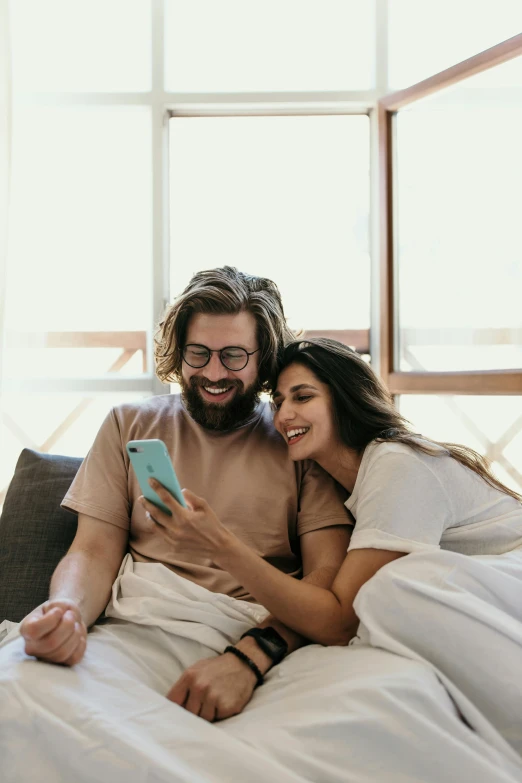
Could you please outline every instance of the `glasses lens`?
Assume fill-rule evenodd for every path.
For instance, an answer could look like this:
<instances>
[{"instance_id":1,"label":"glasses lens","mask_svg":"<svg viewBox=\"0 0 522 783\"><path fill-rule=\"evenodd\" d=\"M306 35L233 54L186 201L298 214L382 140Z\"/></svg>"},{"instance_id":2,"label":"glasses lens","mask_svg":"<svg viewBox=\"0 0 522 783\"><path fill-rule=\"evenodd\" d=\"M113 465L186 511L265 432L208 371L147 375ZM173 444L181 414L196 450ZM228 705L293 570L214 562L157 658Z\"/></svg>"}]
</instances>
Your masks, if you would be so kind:
<instances>
[{"instance_id":1,"label":"glasses lens","mask_svg":"<svg viewBox=\"0 0 522 783\"><path fill-rule=\"evenodd\" d=\"M248 361L248 354L244 349L238 348L227 348L221 352L221 359L224 366L231 370L236 371L243 369L246 365Z\"/></svg>"},{"instance_id":2,"label":"glasses lens","mask_svg":"<svg viewBox=\"0 0 522 783\"><path fill-rule=\"evenodd\" d=\"M205 366L209 360L209 351L204 346L196 345L187 345L184 350L183 356L187 364L195 368Z\"/></svg>"}]
</instances>

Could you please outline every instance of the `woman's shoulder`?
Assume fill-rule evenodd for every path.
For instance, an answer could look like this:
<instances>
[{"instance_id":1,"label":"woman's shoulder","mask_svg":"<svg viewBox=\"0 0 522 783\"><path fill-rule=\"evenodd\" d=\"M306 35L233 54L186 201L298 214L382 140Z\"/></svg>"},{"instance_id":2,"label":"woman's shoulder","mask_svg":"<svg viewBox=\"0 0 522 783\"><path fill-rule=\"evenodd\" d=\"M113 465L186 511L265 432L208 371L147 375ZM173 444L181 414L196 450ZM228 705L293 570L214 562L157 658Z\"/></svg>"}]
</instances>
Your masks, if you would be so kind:
<instances>
[{"instance_id":1,"label":"woman's shoulder","mask_svg":"<svg viewBox=\"0 0 522 783\"><path fill-rule=\"evenodd\" d=\"M372 459L382 458L391 455L398 455L406 457L414 457L418 454L423 452L414 447L417 445L421 448L429 449L434 454L442 453L445 450L441 446L420 436L413 436L411 445L408 443L400 441L375 439L369 443L365 450Z\"/></svg>"},{"instance_id":2,"label":"woman's shoulder","mask_svg":"<svg viewBox=\"0 0 522 783\"><path fill-rule=\"evenodd\" d=\"M405 468L412 469L416 464L419 468L421 464L432 469L439 467L444 458L449 456L443 446L420 436L414 436L411 444L399 441L381 440L377 439L368 444L363 457L367 469L377 465L390 467L394 466L398 469Z\"/></svg>"}]
</instances>

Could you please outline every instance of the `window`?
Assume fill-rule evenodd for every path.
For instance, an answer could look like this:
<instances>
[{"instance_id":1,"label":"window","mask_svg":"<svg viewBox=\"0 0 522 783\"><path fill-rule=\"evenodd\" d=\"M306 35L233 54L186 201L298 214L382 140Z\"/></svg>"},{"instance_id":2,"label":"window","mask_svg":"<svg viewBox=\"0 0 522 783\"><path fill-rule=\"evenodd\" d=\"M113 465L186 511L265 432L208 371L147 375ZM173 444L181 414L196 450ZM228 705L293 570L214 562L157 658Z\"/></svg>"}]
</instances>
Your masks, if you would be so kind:
<instances>
[{"instance_id":1,"label":"window","mask_svg":"<svg viewBox=\"0 0 522 783\"><path fill-rule=\"evenodd\" d=\"M522 396L511 396L441 395L412 395L401 395L397 402L402 415L411 422L415 430L439 441L462 443L485 455L491 462L494 473L499 480L517 492L522 493Z\"/></svg>"},{"instance_id":2,"label":"window","mask_svg":"<svg viewBox=\"0 0 522 783\"><path fill-rule=\"evenodd\" d=\"M467 443L488 457L501 481L521 492L522 488L522 452L520 404L522 389L522 319L519 299L522 288L522 244L520 240L519 216L522 205L519 184L522 173L522 156L518 141L522 128L520 97L522 89L522 34L453 69L400 93L385 97L381 117L381 147L387 144L391 154L381 161L381 181L386 217L393 220L383 227L386 240L385 303L384 377L393 393L399 395L400 409L417 430L437 439Z\"/></svg>"},{"instance_id":3,"label":"window","mask_svg":"<svg viewBox=\"0 0 522 783\"><path fill-rule=\"evenodd\" d=\"M403 371L474 371L522 368L522 311L519 300L522 289L522 245L520 241L522 154L519 141L522 136L522 56L465 80L398 111L394 122L397 144L397 245L398 284L397 299L399 367Z\"/></svg>"}]
</instances>

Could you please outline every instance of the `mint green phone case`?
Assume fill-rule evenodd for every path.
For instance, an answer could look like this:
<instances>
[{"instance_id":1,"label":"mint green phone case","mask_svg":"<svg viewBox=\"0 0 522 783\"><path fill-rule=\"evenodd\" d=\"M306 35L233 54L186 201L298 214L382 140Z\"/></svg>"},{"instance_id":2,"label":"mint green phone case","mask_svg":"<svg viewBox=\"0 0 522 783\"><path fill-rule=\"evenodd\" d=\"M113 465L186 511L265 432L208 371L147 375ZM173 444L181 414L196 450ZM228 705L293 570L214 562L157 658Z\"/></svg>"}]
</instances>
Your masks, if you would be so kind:
<instances>
[{"instance_id":1,"label":"mint green phone case","mask_svg":"<svg viewBox=\"0 0 522 783\"><path fill-rule=\"evenodd\" d=\"M148 482L149 478L154 478L167 489L182 506L187 507L167 449L163 441L155 439L141 440L129 441L126 446L127 452L138 479L141 490L145 498L169 515L171 515L170 511L164 504Z\"/></svg>"}]
</instances>

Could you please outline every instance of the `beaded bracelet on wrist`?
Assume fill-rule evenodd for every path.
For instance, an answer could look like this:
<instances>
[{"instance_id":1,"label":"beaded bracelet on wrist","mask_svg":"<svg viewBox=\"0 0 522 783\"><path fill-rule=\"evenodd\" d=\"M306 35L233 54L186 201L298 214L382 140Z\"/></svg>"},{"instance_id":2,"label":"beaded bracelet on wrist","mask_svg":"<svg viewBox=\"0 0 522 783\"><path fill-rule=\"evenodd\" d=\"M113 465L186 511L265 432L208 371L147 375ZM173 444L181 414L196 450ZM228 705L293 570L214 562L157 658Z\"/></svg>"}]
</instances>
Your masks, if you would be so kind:
<instances>
[{"instance_id":1,"label":"beaded bracelet on wrist","mask_svg":"<svg viewBox=\"0 0 522 783\"><path fill-rule=\"evenodd\" d=\"M224 653L229 652L233 654L247 665L252 670L256 677L257 681L256 687L263 684L264 680L263 675L257 665L244 653L235 646L230 645L225 648Z\"/></svg>"}]
</instances>

